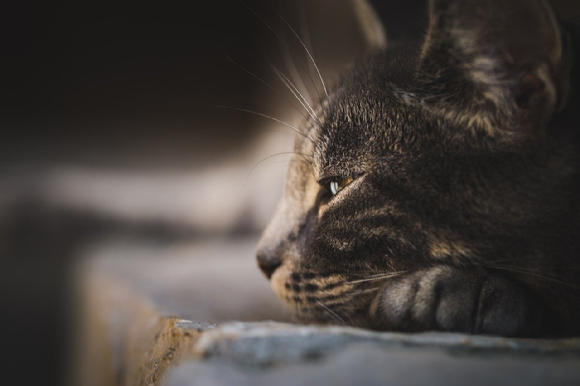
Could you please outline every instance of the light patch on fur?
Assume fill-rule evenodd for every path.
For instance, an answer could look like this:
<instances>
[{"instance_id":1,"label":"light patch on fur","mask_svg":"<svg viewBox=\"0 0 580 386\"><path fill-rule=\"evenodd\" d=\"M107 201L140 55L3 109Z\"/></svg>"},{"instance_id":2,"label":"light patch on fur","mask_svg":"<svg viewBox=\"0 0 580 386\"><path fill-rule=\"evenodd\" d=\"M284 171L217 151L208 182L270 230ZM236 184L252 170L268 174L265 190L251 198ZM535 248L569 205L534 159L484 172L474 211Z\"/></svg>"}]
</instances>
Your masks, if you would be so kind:
<instances>
[{"instance_id":1,"label":"light patch on fur","mask_svg":"<svg viewBox=\"0 0 580 386\"><path fill-rule=\"evenodd\" d=\"M330 246L332 248L336 250L341 251L343 252L352 250L354 246L354 240L340 239L339 239L332 237L327 237L326 241Z\"/></svg>"},{"instance_id":2,"label":"light patch on fur","mask_svg":"<svg viewBox=\"0 0 580 386\"><path fill-rule=\"evenodd\" d=\"M412 106L416 105L420 103L420 100L414 93L403 90L392 85L394 93L399 97L401 101L407 105Z\"/></svg>"},{"instance_id":3,"label":"light patch on fur","mask_svg":"<svg viewBox=\"0 0 580 386\"><path fill-rule=\"evenodd\" d=\"M461 126L475 134L478 132L483 132L492 137L496 136L499 132L496 120L491 114L485 111L482 111L458 108L454 106L433 106L430 110L436 111L440 114L447 120L454 123L458 126Z\"/></svg>"},{"instance_id":4,"label":"light patch on fur","mask_svg":"<svg viewBox=\"0 0 580 386\"><path fill-rule=\"evenodd\" d=\"M460 28L455 28L450 31L450 35L454 37L454 40L462 53L471 60L466 61L463 65L465 72L475 85L484 89L482 93L485 99L498 106L505 104L506 100L509 96L507 90L510 84L505 73L503 59L497 54L482 54L480 51L483 45L480 38L486 34L483 31Z\"/></svg>"},{"instance_id":5,"label":"light patch on fur","mask_svg":"<svg viewBox=\"0 0 580 386\"><path fill-rule=\"evenodd\" d=\"M453 258L451 259L469 256L471 253L470 249L464 244L461 242L432 235L428 237L429 249L429 253L431 257L438 260L442 259Z\"/></svg>"}]
</instances>

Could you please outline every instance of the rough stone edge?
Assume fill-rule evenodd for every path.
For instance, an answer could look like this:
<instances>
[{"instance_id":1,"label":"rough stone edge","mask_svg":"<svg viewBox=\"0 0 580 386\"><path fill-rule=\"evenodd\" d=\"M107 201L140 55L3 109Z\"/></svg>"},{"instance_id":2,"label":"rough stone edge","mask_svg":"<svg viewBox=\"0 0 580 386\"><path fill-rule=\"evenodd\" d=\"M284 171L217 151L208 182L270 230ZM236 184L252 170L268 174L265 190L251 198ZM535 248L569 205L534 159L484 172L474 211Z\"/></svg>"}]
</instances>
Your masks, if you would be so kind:
<instances>
[{"instance_id":1,"label":"rough stone edge","mask_svg":"<svg viewBox=\"0 0 580 386\"><path fill-rule=\"evenodd\" d=\"M223 324L216 328L205 332L200 336L193 349L198 357L207 359L216 358L226 359L248 365L268 366L278 361L293 362L323 356L329 352L346 347L351 344L368 344L377 345L384 349L402 347L438 350L453 354L471 355L500 354L525 356L529 355L547 357L569 356L580 359L580 338L550 340L546 339L514 339L497 337L447 333L426 333L408 334L388 332L378 332L347 327L331 326L297 325L273 322L262 322L250 323L232 322ZM287 353L279 354L279 347L284 347Z\"/></svg>"},{"instance_id":2,"label":"rough stone edge","mask_svg":"<svg viewBox=\"0 0 580 386\"><path fill-rule=\"evenodd\" d=\"M74 317L77 321L78 331L74 331L74 342L71 371L68 382L72 386L132 386L155 385L160 383L169 367L183 358L195 358L194 344L205 329L213 327L210 325L193 323L174 316L160 314L153 303L144 298L127 286L107 275L80 267L77 288L80 308Z\"/></svg>"}]
</instances>

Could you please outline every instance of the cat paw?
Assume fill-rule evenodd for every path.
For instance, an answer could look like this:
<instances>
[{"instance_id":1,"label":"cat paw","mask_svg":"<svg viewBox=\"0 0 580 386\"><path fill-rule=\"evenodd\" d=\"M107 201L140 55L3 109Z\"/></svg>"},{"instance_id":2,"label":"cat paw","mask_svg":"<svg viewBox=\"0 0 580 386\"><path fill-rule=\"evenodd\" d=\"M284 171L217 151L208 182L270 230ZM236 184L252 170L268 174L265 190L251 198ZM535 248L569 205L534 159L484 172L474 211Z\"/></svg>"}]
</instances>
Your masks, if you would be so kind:
<instances>
[{"instance_id":1,"label":"cat paw","mask_svg":"<svg viewBox=\"0 0 580 386\"><path fill-rule=\"evenodd\" d=\"M541 332L543 309L522 286L514 281L482 270L457 268L442 266L417 271L386 283L371 306L371 317L376 328L383 330L408 331L443 331L511 336L534 336Z\"/></svg>"}]
</instances>

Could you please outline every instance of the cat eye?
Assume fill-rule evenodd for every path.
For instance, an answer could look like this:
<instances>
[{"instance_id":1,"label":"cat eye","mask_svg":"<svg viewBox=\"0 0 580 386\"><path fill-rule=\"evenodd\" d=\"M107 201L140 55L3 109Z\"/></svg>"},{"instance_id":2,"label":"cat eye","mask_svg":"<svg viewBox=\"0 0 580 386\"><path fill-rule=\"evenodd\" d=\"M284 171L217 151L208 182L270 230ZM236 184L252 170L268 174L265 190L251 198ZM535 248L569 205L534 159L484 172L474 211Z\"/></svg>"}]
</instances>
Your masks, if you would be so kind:
<instances>
[{"instance_id":1,"label":"cat eye","mask_svg":"<svg viewBox=\"0 0 580 386\"><path fill-rule=\"evenodd\" d=\"M349 184L353 181L353 176L348 176L350 177L335 179L330 181L329 184L329 188L332 195L333 196L334 196L343 189Z\"/></svg>"}]
</instances>

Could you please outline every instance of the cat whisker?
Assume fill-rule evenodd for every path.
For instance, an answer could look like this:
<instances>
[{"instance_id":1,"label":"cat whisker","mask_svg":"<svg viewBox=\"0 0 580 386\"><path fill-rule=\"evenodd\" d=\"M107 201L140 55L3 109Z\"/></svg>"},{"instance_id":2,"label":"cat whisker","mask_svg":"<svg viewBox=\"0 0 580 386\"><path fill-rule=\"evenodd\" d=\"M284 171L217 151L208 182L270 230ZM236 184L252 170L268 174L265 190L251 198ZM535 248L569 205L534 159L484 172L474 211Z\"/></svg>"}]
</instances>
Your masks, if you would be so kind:
<instances>
[{"instance_id":1,"label":"cat whisker","mask_svg":"<svg viewBox=\"0 0 580 386\"><path fill-rule=\"evenodd\" d=\"M353 296L362 295L364 294L378 291L381 288L377 287L373 287L375 288L371 288L358 291L355 291L351 293Z\"/></svg>"},{"instance_id":2,"label":"cat whisker","mask_svg":"<svg viewBox=\"0 0 580 386\"><path fill-rule=\"evenodd\" d=\"M328 94L326 86L320 71L311 53L303 41L300 37L288 22L277 12L276 13L278 16L286 25L292 32L301 44L308 55L310 59L316 70L323 87L326 97L328 97Z\"/></svg>"},{"instance_id":3,"label":"cat whisker","mask_svg":"<svg viewBox=\"0 0 580 386\"><path fill-rule=\"evenodd\" d=\"M505 265L507 262L509 267L513 265L509 265L510 263L514 263L513 259L495 259L491 261L492 264L496 264ZM561 270L568 271L572 270L576 271L580 271L580 266L578 267L550 267L554 270ZM488 262L482 261L480 265L484 265L489 264ZM534 271L541 272L538 268ZM532 268L526 268L528 269L535 270Z\"/></svg>"},{"instance_id":4,"label":"cat whisker","mask_svg":"<svg viewBox=\"0 0 580 386\"><path fill-rule=\"evenodd\" d=\"M284 62L286 68L298 89L301 89L304 94L308 97L309 102L313 102L312 97L302 78L302 77L297 68L293 57L288 50L284 48L282 44L280 44L280 48L281 52ZM283 28L281 33L285 40L285 34Z\"/></svg>"},{"instance_id":5,"label":"cat whisker","mask_svg":"<svg viewBox=\"0 0 580 386\"><path fill-rule=\"evenodd\" d=\"M232 110L237 111L253 114L262 117L266 118L281 124L291 129L300 135L307 139L314 144L315 144L314 140L294 126L287 123L274 117L262 113L247 109L220 105L212 105L213 107Z\"/></svg>"},{"instance_id":6,"label":"cat whisker","mask_svg":"<svg viewBox=\"0 0 580 386\"><path fill-rule=\"evenodd\" d=\"M377 270L378 271L363 271L349 272L348 275L351 276L359 276L364 278L368 278L390 274L400 273L407 272L405 271L396 271L394 270L386 272L382 272Z\"/></svg>"},{"instance_id":7,"label":"cat whisker","mask_svg":"<svg viewBox=\"0 0 580 386\"><path fill-rule=\"evenodd\" d=\"M341 322L344 326L348 326L348 325L344 320L328 307L318 300L317 299L317 304L322 307L322 309L329 313L329 314L337 320Z\"/></svg>"},{"instance_id":8,"label":"cat whisker","mask_svg":"<svg viewBox=\"0 0 580 386\"><path fill-rule=\"evenodd\" d=\"M580 287L573 284L569 283L539 272L518 267L507 266L499 265L487 265L487 268L489 268L522 274L525 275L556 283L576 289L580 289Z\"/></svg>"},{"instance_id":9,"label":"cat whisker","mask_svg":"<svg viewBox=\"0 0 580 386\"><path fill-rule=\"evenodd\" d=\"M313 108L312 107L292 82L282 73L273 65L271 64L272 68L278 77L291 92L308 113L312 119L316 122L319 127L320 125L320 121Z\"/></svg>"},{"instance_id":10,"label":"cat whisker","mask_svg":"<svg viewBox=\"0 0 580 386\"><path fill-rule=\"evenodd\" d=\"M359 323L352 319L350 315L346 312L343 312L339 314L349 320L350 324L350 326L357 327L361 327ZM338 315L338 312L337 313Z\"/></svg>"},{"instance_id":11,"label":"cat whisker","mask_svg":"<svg viewBox=\"0 0 580 386\"><path fill-rule=\"evenodd\" d=\"M276 89L267 82L262 79L230 58L226 53L224 53L225 57L236 66L263 84L273 91L282 98L288 103L300 114L306 119L308 119L308 117L296 106L287 98ZM302 103L300 104L306 109ZM309 115L311 114L307 111Z\"/></svg>"},{"instance_id":12,"label":"cat whisker","mask_svg":"<svg viewBox=\"0 0 580 386\"><path fill-rule=\"evenodd\" d=\"M254 170L266 161L275 157L281 156L284 155L295 155L303 157L304 160L309 163L312 164L312 160L310 159L311 157L305 154L294 152L281 152L266 157L253 166L248 173L248 174L245 181L244 186L246 186L249 179ZM293 160L289 160L289 162L291 161Z\"/></svg>"},{"instance_id":13,"label":"cat whisker","mask_svg":"<svg viewBox=\"0 0 580 386\"><path fill-rule=\"evenodd\" d=\"M510 269L517 270L522 273L527 272L525 273L533 274L548 278L555 278L555 277L542 272L539 270L529 267L521 267L507 264L503 264L502 265L500 261L495 261L490 264L488 263L483 265L489 268L498 269L506 269L504 270ZM505 260L508 262L512 262L513 261L509 261ZM500 262L500 264L497 263Z\"/></svg>"},{"instance_id":14,"label":"cat whisker","mask_svg":"<svg viewBox=\"0 0 580 386\"><path fill-rule=\"evenodd\" d=\"M311 53L313 52L312 45L310 39L310 35L307 21L305 4L304 0L300 1L299 11L300 11L299 15L299 19L301 30L301 35L305 44L308 48ZM315 70L313 65L311 61L308 61L308 66L310 71Z\"/></svg>"},{"instance_id":15,"label":"cat whisker","mask_svg":"<svg viewBox=\"0 0 580 386\"><path fill-rule=\"evenodd\" d=\"M287 42L283 40L265 20L260 16L249 6L242 0L239 0L242 4L262 22L275 36L289 51L294 57L296 56L294 52L290 47ZM299 62L300 67L305 71L317 94L320 100L320 94L318 88L315 83L310 74L303 64Z\"/></svg>"},{"instance_id":16,"label":"cat whisker","mask_svg":"<svg viewBox=\"0 0 580 386\"><path fill-rule=\"evenodd\" d=\"M367 282L382 280L402 275L403 274L407 272L405 271L398 271L400 272L395 272L386 274L374 275L366 277L366 278L352 281L348 281L344 284L357 284Z\"/></svg>"},{"instance_id":17,"label":"cat whisker","mask_svg":"<svg viewBox=\"0 0 580 386\"><path fill-rule=\"evenodd\" d=\"M299 161L293 160L284 160L286 161L281 161L268 163L263 165L261 165L262 161L257 165L255 165L246 177L245 184L244 182L244 187L247 186L248 181L250 178L253 171L259 167L267 167L276 165L287 164L297 163Z\"/></svg>"},{"instance_id":18,"label":"cat whisker","mask_svg":"<svg viewBox=\"0 0 580 386\"><path fill-rule=\"evenodd\" d=\"M299 161L293 160L287 160L283 161L280 161L268 163L264 165L260 165L263 167L274 166L272 165L286 164L298 162Z\"/></svg>"}]
</instances>

